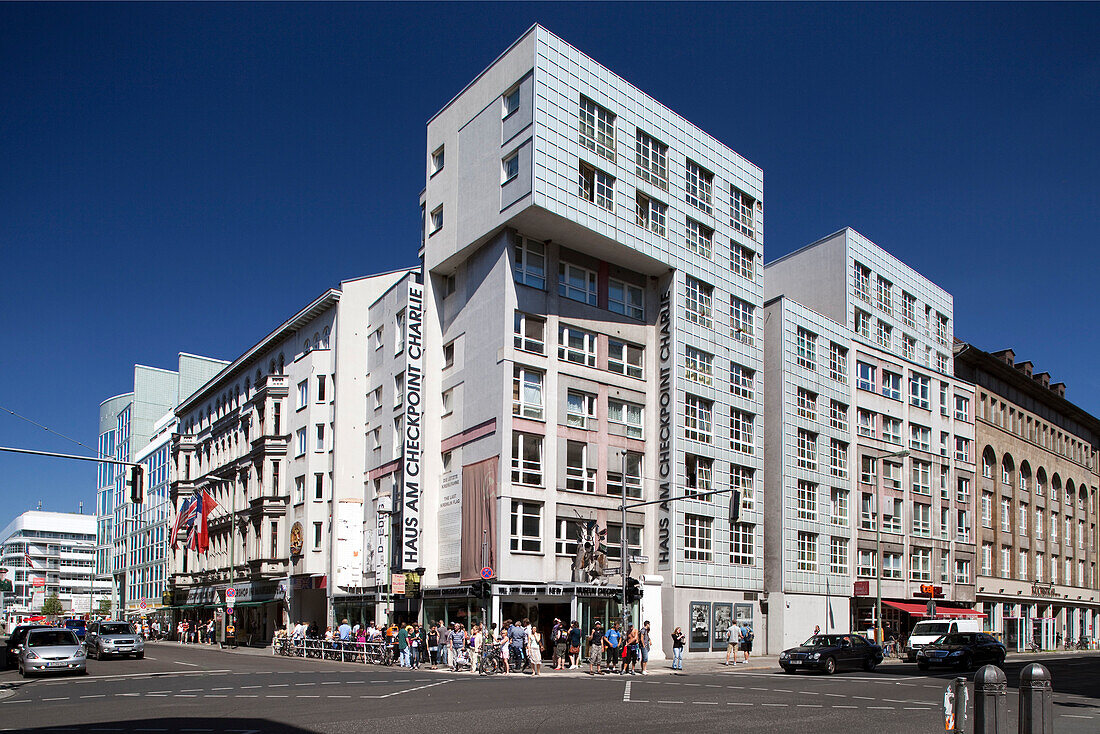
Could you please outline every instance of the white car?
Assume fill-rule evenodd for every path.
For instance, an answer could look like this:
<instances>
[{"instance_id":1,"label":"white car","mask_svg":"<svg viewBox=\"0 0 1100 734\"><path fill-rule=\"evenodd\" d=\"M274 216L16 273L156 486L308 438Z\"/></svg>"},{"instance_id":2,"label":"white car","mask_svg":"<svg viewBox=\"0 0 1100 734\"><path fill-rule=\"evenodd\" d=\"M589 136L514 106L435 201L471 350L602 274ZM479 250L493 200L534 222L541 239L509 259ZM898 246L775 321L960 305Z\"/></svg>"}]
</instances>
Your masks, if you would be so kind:
<instances>
[{"instance_id":1,"label":"white car","mask_svg":"<svg viewBox=\"0 0 1100 734\"><path fill-rule=\"evenodd\" d=\"M18 669L23 678L38 673L68 672L82 675L86 673L86 658L84 649L73 630L61 628L37 628L29 631L18 655Z\"/></svg>"}]
</instances>

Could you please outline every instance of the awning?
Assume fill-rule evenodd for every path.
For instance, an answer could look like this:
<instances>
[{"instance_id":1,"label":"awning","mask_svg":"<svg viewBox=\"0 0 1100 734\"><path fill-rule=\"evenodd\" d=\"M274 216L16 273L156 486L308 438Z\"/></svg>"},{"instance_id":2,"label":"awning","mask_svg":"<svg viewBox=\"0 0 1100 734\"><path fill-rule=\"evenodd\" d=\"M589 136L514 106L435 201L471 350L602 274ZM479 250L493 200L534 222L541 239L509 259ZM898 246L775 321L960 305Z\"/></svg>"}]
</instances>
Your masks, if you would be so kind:
<instances>
[{"instance_id":1,"label":"awning","mask_svg":"<svg viewBox=\"0 0 1100 734\"><path fill-rule=\"evenodd\" d=\"M936 617L955 618L986 618L985 614L976 610L945 605L937 602L936 607ZM883 600L883 604L907 613L915 617L928 617L927 610L927 602L919 603L896 602Z\"/></svg>"}]
</instances>

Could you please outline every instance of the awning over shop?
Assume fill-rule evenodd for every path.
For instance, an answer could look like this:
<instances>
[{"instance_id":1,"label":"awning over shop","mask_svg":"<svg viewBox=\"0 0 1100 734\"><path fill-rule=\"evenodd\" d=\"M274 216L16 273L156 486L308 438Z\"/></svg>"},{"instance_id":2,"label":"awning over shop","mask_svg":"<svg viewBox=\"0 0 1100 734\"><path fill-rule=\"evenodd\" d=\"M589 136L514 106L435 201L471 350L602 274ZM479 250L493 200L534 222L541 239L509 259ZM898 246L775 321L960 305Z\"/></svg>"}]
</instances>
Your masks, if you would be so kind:
<instances>
[{"instance_id":1,"label":"awning over shop","mask_svg":"<svg viewBox=\"0 0 1100 734\"><path fill-rule=\"evenodd\" d=\"M985 618L985 614L977 610L955 607L936 603L936 617L959 618ZM907 613L915 617L928 617L927 608L927 603L918 603L896 602L884 600L883 604Z\"/></svg>"}]
</instances>

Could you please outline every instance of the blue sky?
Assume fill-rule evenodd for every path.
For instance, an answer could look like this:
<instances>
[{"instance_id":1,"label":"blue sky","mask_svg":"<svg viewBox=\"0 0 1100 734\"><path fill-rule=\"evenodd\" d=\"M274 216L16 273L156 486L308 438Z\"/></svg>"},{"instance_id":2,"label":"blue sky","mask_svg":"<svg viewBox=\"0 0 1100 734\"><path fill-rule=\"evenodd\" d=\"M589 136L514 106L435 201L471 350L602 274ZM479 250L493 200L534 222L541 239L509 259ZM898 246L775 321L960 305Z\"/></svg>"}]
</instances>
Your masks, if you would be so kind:
<instances>
[{"instance_id":1,"label":"blue sky","mask_svg":"<svg viewBox=\"0 0 1100 734\"><path fill-rule=\"evenodd\" d=\"M179 350L231 359L318 293L345 278L415 263L426 120L536 20L763 167L767 261L847 225L852 225L955 295L956 335L990 351L1010 346L1069 387L1067 398L1100 414L1096 297L1100 143L1100 4L798 4L444 4L157 4L2 4L0 8L0 231L3 273L0 294L0 404L94 446L99 401L129 388L134 362L172 368ZM93 504L94 465L0 454L0 524L41 500L46 510L72 511ZM0 444L68 451L82 449L0 412Z\"/></svg>"}]
</instances>

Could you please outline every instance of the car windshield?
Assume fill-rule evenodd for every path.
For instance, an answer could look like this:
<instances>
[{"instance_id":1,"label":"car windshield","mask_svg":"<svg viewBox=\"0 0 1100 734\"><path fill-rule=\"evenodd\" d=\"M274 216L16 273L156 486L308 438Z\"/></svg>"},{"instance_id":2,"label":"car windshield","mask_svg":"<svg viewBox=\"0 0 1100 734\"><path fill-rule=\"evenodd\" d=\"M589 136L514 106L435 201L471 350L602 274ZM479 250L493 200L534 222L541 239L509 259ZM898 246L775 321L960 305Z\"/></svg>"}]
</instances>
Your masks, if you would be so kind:
<instances>
[{"instance_id":1,"label":"car windshield","mask_svg":"<svg viewBox=\"0 0 1100 734\"><path fill-rule=\"evenodd\" d=\"M127 624L117 623L115 624L105 624L100 626L99 633L103 635L117 635L134 634L132 627Z\"/></svg>"},{"instance_id":2,"label":"car windshield","mask_svg":"<svg viewBox=\"0 0 1100 734\"><path fill-rule=\"evenodd\" d=\"M914 628L912 634L917 636L930 635L944 635L950 631L950 622L936 623L924 622L926 623L918 623Z\"/></svg>"},{"instance_id":3,"label":"car windshield","mask_svg":"<svg viewBox=\"0 0 1100 734\"><path fill-rule=\"evenodd\" d=\"M840 646L842 641L845 636L841 635L815 635L804 642L802 646L811 647L827 647Z\"/></svg>"},{"instance_id":4,"label":"car windshield","mask_svg":"<svg viewBox=\"0 0 1100 734\"><path fill-rule=\"evenodd\" d=\"M934 644L941 645L965 645L970 644L974 641L972 635L966 634L947 634L949 635L944 635L937 639Z\"/></svg>"},{"instance_id":5,"label":"car windshield","mask_svg":"<svg viewBox=\"0 0 1100 734\"><path fill-rule=\"evenodd\" d=\"M64 646L77 646L79 643L74 633L69 630L58 629L50 630L32 631L28 636L27 646L30 648L39 647Z\"/></svg>"}]
</instances>

